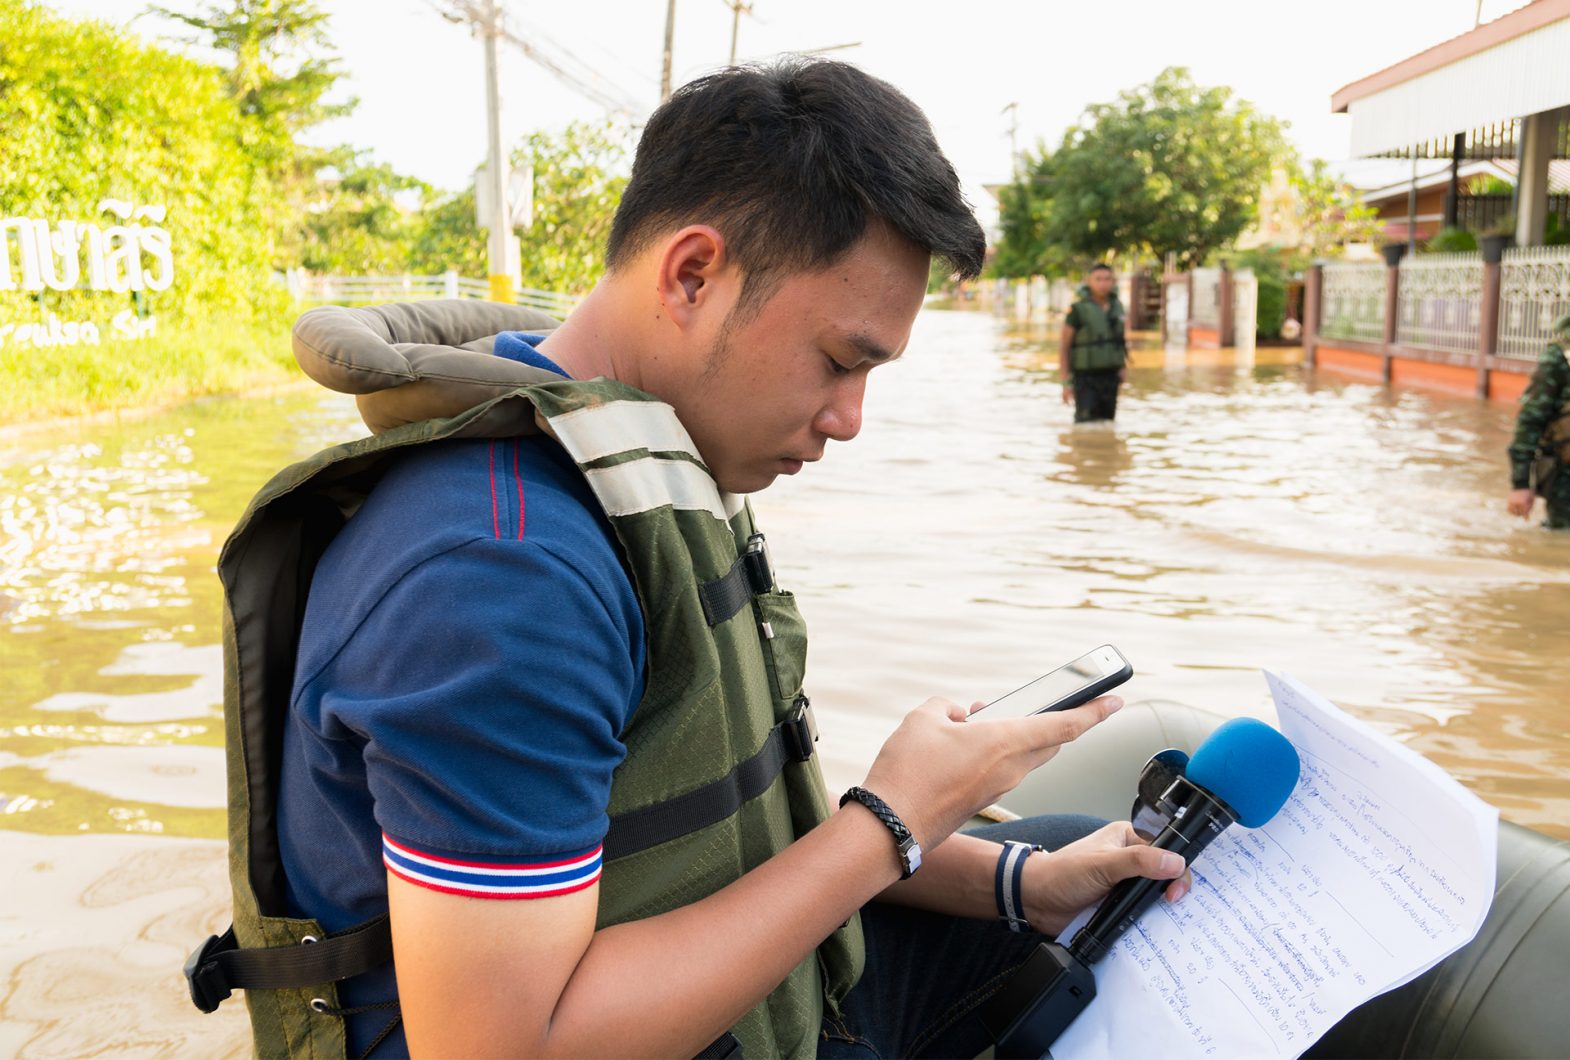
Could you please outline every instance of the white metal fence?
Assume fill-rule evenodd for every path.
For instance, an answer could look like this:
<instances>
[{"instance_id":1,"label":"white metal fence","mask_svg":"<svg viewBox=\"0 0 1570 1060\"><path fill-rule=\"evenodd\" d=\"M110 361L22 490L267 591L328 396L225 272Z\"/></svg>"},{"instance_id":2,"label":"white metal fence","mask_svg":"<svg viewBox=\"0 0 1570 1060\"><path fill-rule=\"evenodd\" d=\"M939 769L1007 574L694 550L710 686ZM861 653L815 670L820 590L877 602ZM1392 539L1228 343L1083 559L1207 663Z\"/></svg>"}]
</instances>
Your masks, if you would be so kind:
<instances>
[{"instance_id":1,"label":"white metal fence","mask_svg":"<svg viewBox=\"0 0 1570 1060\"><path fill-rule=\"evenodd\" d=\"M1217 268L1197 268L1192 272L1191 323L1213 328L1219 327L1219 309L1221 270Z\"/></svg>"},{"instance_id":2,"label":"white metal fence","mask_svg":"<svg viewBox=\"0 0 1570 1060\"><path fill-rule=\"evenodd\" d=\"M383 275L361 276L317 275L292 271L287 278L289 289L298 300L317 303L367 303L435 298L462 298L487 299L490 293L488 281L461 277L455 272L433 275ZM521 287L514 293L517 304L563 317L578 303L580 297Z\"/></svg>"},{"instance_id":3,"label":"white metal fence","mask_svg":"<svg viewBox=\"0 0 1570 1060\"><path fill-rule=\"evenodd\" d=\"M1558 318L1570 312L1570 246L1520 248L1506 251L1501 263L1499 328L1497 354L1503 357L1536 360L1552 337L1551 327Z\"/></svg>"},{"instance_id":4,"label":"white metal fence","mask_svg":"<svg viewBox=\"0 0 1570 1060\"><path fill-rule=\"evenodd\" d=\"M1476 353L1479 347L1483 267L1481 255L1472 254L1433 254L1407 258L1401 262L1398 292L1397 339L1399 343L1457 353Z\"/></svg>"},{"instance_id":5,"label":"white metal fence","mask_svg":"<svg viewBox=\"0 0 1570 1060\"><path fill-rule=\"evenodd\" d=\"M1320 334L1326 337L1378 343L1383 341L1386 292L1386 266L1375 263L1326 263L1322 270Z\"/></svg>"}]
</instances>

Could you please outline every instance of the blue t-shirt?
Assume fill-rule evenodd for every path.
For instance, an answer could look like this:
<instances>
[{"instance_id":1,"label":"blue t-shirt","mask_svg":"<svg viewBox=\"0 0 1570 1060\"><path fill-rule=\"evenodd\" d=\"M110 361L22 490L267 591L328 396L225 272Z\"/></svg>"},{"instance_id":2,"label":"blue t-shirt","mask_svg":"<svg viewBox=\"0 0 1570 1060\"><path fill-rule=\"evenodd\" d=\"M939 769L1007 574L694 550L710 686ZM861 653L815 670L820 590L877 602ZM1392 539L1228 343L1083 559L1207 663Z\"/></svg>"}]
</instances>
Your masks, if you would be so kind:
<instances>
[{"instance_id":1,"label":"blue t-shirt","mask_svg":"<svg viewBox=\"0 0 1570 1060\"><path fill-rule=\"evenodd\" d=\"M644 690L644 618L611 529L578 469L554 441L532 438L433 442L397 460L324 553L310 586L284 738L278 831L291 914L316 918L333 933L387 911L386 871L424 887L480 898L539 898L588 887L598 879L612 775L626 753L620 739ZM397 992L390 965L340 985L341 1004L358 1005L391 999ZM510 333L497 339L495 354L567 374L532 347L537 337ZM387 1011L349 1017L350 1051L354 1055L387 1024ZM400 1028L375 1051L379 1057L408 1051Z\"/></svg>"}]
</instances>

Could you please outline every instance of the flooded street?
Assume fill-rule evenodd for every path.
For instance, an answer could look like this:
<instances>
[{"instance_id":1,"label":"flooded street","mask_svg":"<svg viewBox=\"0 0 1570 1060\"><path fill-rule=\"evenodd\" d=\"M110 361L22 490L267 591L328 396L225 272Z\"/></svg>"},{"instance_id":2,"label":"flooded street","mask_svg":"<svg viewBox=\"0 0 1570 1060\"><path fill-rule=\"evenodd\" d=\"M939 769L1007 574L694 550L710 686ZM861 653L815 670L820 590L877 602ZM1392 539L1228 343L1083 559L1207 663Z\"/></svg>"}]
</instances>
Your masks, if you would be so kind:
<instances>
[{"instance_id":1,"label":"flooded street","mask_svg":"<svg viewBox=\"0 0 1570 1060\"><path fill-rule=\"evenodd\" d=\"M1570 837L1570 652L1570 534L1553 536L1504 515L1505 455L1513 408L1305 373L1292 351L1141 351L1115 427L1074 427L1055 381L1056 335L976 312L923 313L906 358L872 373L862 437L755 500L783 583L797 592L814 636L808 675L831 789L855 782L898 717L929 695L988 700L1103 642L1116 643L1137 669L1125 697L1175 699L1234 715L1268 709L1261 668L1285 670L1432 758L1516 822ZM351 401L303 390L278 396L207 401L142 418L0 437L0 883L0 1054L54 1056L117 1048L198 1056L245 1047L243 1007L200 1018L183 998L178 967L190 945L226 917L218 583L212 571L220 545L251 494L282 464L361 432Z\"/></svg>"}]
</instances>

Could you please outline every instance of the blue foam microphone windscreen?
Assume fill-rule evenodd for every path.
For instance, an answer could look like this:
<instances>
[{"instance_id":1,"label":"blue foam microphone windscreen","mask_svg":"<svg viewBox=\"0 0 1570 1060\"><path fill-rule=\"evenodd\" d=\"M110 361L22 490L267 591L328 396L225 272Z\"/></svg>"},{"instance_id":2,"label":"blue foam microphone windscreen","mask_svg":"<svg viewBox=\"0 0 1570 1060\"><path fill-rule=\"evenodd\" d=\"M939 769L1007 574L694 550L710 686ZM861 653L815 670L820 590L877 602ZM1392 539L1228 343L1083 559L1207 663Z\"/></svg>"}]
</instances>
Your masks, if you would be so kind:
<instances>
[{"instance_id":1,"label":"blue foam microphone windscreen","mask_svg":"<svg viewBox=\"0 0 1570 1060\"><path fill-rule=\"evenodd\" d=\"M1283 806L1296 786L1302 765L1294 746L1273 727L1252 718L1238 718L1223 723L1197 748L1185 770L1186 778L1222 800L1237 813L1238 822L1253 829L1267 823Z\"/></svg>"}]
</instances>

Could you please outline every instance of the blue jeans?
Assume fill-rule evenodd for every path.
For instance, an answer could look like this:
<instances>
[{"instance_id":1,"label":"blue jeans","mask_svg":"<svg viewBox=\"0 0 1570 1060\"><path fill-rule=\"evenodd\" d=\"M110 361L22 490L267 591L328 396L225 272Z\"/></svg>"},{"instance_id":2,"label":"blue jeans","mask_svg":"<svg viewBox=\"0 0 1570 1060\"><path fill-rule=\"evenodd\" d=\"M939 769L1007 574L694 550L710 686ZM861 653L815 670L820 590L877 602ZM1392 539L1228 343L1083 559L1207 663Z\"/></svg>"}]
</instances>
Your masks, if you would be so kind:
<instances>
[{"instance_id":1,"label":"blue jeans","mask_svg":"<svg viewBox=\"0 0 1570 1060\"><path fill-rule=\"evenodd\" d=\"M993 1044L975 1014L1045 937L1035 933L1013 933L1000 921L961 918L874 902L863 908L861 915L867 948L866 972L844 1001L841 1021L825 1015L818 1051L819 1058L974 1057ZM1011 838L1055 850L1094 831L1106 822L1087 816L1056 814L978 828L969 833L996 842Z\"/></svg>"}]
</instances>

